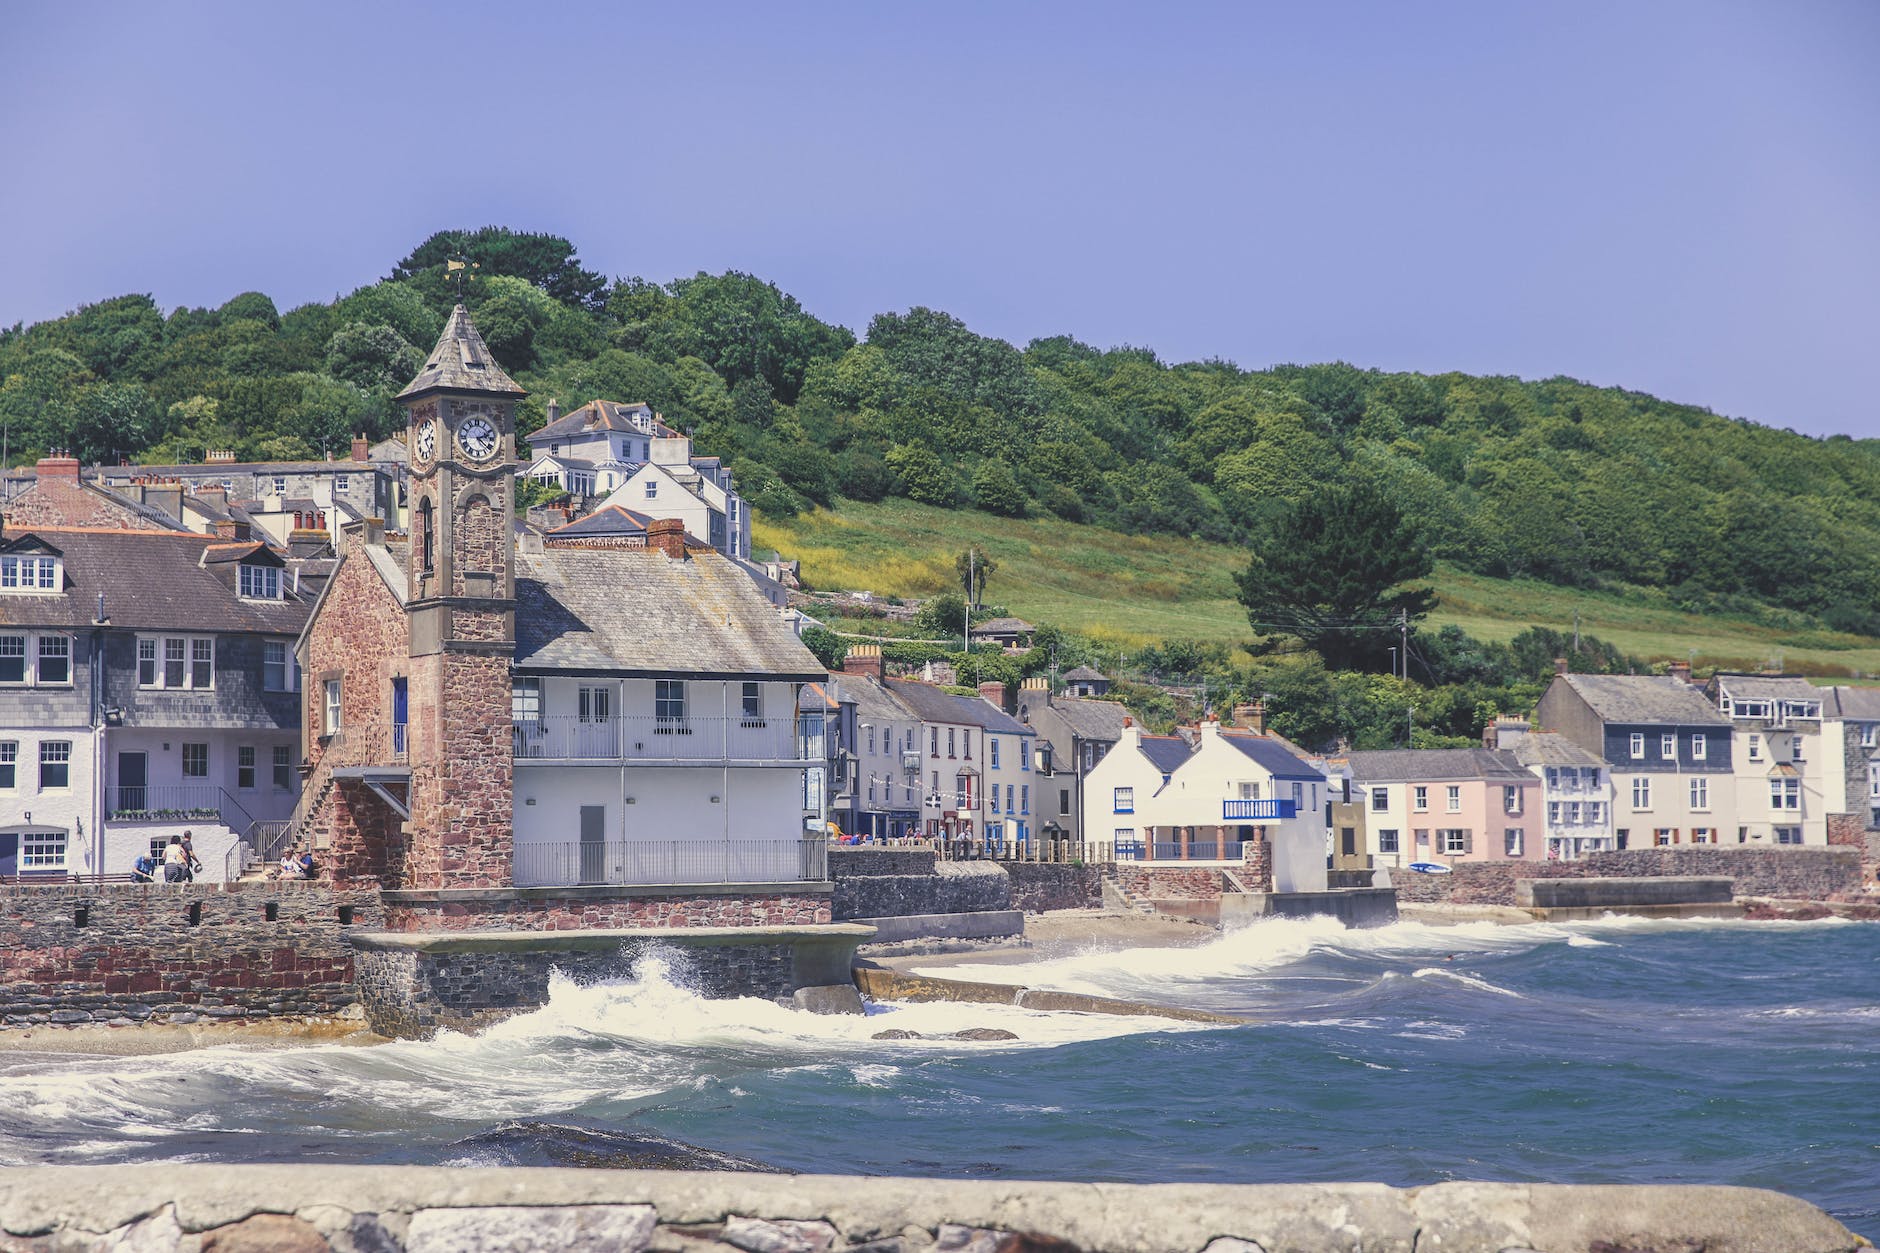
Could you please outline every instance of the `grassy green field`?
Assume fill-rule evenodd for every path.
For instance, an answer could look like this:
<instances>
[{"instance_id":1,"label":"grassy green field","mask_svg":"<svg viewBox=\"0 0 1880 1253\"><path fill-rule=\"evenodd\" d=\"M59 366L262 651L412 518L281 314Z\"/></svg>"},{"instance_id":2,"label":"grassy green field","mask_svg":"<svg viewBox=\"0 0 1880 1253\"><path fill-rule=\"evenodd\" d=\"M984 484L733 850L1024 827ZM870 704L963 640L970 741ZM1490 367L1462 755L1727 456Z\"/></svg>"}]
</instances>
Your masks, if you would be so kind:
<instances>
[{"instance_id":1,"label":"grassy green field","mask_svg":"<svg viewBox=\"0 0 1880 1253\"><path fill-rule=\"evenodd\" d=\"M953 558L974 542L999 563L986 596L1026 619L1057 624L1126 644L1168 638L1244 641L1251 637L1244 610L1234 598L1234 575L1246 562L1242 549L1166 537L1131 536L1048 518L1002 519L974 511L951 511L894 499L874 504L844 503L839 511L818 510L782 522L756 521L754 543L800 560L806 585L819 590L863 589L894 596L924 596L958 586ZM1835 676L1880 674L1880 640L1679 611L1650 597L1587 592L1524 580L1499 580L1440 566L1434 581L1441 599L1433 624L1455 624L1481 639L1504 641L1531 624L1571 630L1577 610L1580 629L1649 661L1694 657L1700 667L1755 668L1778 659L1790 670Z\"/></svg>"}]
</instances>

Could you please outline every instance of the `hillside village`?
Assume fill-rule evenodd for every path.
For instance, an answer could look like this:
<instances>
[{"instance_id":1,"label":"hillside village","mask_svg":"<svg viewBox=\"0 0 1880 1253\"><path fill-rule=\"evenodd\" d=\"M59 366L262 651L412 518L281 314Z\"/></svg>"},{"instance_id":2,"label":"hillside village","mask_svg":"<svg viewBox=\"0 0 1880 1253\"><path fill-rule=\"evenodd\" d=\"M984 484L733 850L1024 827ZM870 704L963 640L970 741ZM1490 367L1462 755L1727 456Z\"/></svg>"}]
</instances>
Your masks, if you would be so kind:
<instances>
[{"instance_id":1,"label":"hillside village","mask_svg":"<svg viewBox=\"0 0 1880 1253\"><path fill-rule=\"evenodd\" d=\"M1358 751L1289 742L1254 702L1152 735L1090 667L964 688L891 667L880 644L852 643L833 671L803 648L786 565L751 560L749 512L729 471L640 402L598 400L550 419L516 451L508 409L519 396L460 305L401 402L410 414L406 438L355 443L345 460L97 466L56 454L6 478L0 576L0 876L122 876L187 830L208 881L260 874L291 849L309 849L341 878L452 885L798 880L823 873L807 845L928 841L952 856L1257 865L1278 890L1323 890L1329 873L1575 859L1625 849L1840 844L1871 851L1880 821L1880 692L1779 674L1594 675L1558 672L1529 716L1494 718L1479 747ZM1011 617L975 623L974 640L1022 657L1035 628ZM465 761L500 756L474 804L462 795ZM517 506L532 484L546 486L549 507Z\"/></svg>"}]
</instances>

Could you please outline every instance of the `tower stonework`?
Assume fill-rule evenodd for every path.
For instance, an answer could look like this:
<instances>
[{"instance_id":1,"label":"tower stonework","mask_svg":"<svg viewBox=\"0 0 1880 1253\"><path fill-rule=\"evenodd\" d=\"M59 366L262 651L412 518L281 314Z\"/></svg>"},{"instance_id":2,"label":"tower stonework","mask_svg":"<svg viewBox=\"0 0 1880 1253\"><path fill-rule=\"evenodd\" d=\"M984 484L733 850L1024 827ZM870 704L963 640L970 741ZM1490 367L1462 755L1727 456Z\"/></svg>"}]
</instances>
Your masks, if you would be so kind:
<instances>
[{"instance_id":1,"label":"tower stonework","mask_svg":"<svg viewBox=\"0 0 1880 1253\"><path fill-rule=\"evenodd\" d=\"M403 886L414 888L506 887L512 884L513 761L509 671L515 646L514 526L514 409L524 392L495 362L462 305L458 305L420 373L400 395L408 419L410 534L408 582L410 820Z\"/></svg>"}]
</instances>

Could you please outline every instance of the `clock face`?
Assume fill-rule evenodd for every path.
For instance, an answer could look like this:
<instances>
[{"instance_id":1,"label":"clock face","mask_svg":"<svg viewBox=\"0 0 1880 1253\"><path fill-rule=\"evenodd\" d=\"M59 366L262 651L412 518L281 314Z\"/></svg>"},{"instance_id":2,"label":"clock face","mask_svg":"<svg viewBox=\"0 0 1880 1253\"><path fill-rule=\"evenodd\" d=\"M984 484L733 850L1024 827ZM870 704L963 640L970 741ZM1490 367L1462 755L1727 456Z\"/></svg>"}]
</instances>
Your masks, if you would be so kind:
<instances>
[{"instance_id":1,"label":"clock face","mask_svg":"<svg viewBox=\"0 0 1880 1253\"><path fill-rule=\"evenodd\" d=\"M419 461L429 463L435 454L436 434L435 423L427 421L418 430L415 437L415 452Z\"/></svg>"},{"instance_id":2,"label":"clock face","mask_svg":"<svg viewBox=\"0 0 1880 1253\"><path fill-rule=\"evenodd\" d=\"M500 436L496 428L488 419L478 416L469 418L459 427L457 440L460 448L473 461L487 460L495 455L500 445Z\"/></svg>"}]
</instances>

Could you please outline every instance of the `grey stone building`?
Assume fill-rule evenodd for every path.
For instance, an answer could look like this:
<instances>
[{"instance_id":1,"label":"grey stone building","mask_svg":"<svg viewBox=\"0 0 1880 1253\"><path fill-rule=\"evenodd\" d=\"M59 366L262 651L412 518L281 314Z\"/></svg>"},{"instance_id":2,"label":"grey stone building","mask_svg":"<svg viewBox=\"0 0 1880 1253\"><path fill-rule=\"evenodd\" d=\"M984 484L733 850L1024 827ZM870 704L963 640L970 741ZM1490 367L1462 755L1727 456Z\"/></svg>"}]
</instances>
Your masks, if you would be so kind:
<instances>
[{"instance_id":1,"label":"grey stone building","mask_svg":"<svg viewBox=\"0 0 1880 1253\"><path fill-rule=\"evenodd\" d=\"M1036 763L1040 799L1038 819L1043 835L1083 840L1084 778L1121 738L1128 711L1121 703L1052 693L1046 678L1025 679L1018 696L1018 719L1038 733Z\"/></svg>"},{"instance_id":2,"label":"grey stone building","mask_svg":"<svg viewBox=\"0 0 1880 1253\"><path fill-rule=\"evenodd\" d=\"M305 620L325 564L288 561L264 544L170 531L37 526L29 530L9 527L0 543L0 875L125 874L137 857L188 829L211 880L239 865L230 848L290 814L299 790L299 701L291 644Z\"/></svg>"}]
</instances>

